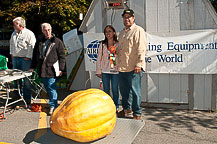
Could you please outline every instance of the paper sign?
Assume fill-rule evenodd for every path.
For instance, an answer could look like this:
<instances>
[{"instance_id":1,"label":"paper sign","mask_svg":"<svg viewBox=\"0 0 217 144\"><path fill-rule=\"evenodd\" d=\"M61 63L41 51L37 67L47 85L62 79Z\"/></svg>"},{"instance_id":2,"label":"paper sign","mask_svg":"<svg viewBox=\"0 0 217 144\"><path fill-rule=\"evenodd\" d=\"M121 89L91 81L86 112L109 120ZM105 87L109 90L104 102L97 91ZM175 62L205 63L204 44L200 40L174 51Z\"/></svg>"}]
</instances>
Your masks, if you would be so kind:
<instances>
[{"instance_id":1,"label":"paper sign","mask_svg":"<svg viewBox=\"0 0 217 144\"><path fill-rule=\"evenodd\" d=\"M67 51L68 55L69 54L82 48L82 45L80 40L77 34L77 29L74 29L68 32L63 35L63 41L66 47Z\"/></svg>"},{"instance_id":2,"label":"paper sign","mask_svg":"<svg viewBox=\"0 0 217 144\"><path fill-rule=\"evenodd\" d=\"M57 77L58 77L60 73L59 68L59 62L58 61L54 63L53 66L55 70L56 76Z\"/></svg>"}]
</instances>

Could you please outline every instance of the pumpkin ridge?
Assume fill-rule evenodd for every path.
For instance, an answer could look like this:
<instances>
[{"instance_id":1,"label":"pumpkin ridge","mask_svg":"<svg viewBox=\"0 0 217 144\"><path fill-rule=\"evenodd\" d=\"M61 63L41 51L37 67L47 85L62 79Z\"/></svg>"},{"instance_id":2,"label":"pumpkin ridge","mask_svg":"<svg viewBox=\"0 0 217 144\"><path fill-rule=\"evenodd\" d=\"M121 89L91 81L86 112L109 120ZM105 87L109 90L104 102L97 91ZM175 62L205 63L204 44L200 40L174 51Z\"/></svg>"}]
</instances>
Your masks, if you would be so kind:
<instances>
[{"instance_id":1,"label":"pumpkin ridge","mask_svg":"<svg viewBox=\"0 0 217 144\"><path fill-rule=\"evenodd\" d=\"M104 118L104 119L108 120L116 115L116 113L115 109L113 113L107 113L109 114L104 113L98 114L100 115L95 115L94 117L90 117L79 121L72 121L70 120L74 117L71 116L70 118L68 117L59 117L56 119L50 119L54 122L52 123L57 123L57 125L61 127L61 125L67 125L69 126L69 127L74 125L76 124L77 125L82 125L80 126L84 125L82 123L88 122L91 123L91 120L88 119L100 119ZM70 123L66 120L67 118L70 122ZM100 124L99 122L98 125ZM70 124L70 126L69 125L67 124ZM74 129L76 129L75 127Z\"/></svg>"},{"instance_id":2,"label":"pumpkin ridge","mask_svg":"<svg viewBox=\"0 0 217 144\"><path fill-rule=\"evenodd\" d=\"M82 94L80 95L85 95L88 93L87 92L95 90L97 90L99 89L90 89L88 90L78 91L71 94L66 97L61 104L63 103L64 105L68 100L69 99L72 97L73 98L78 97L76 95ZM82 93L85 91L86 93ZM99 91L97 91L97 92L98 92ZM96 93L96 92L95 91L95 93Z\"/></svg>"},{"instance_id":3,"label":"pumpkin ridge","mask_svg":"<svg viewBox=\"0 0 217 144\"><path fill-rule=\"evenodd\" d=\"M102 125L104 126L100 126L94 129L78 132L70 133L70 132L68 133L63 131L59 131L54 127L50 128L53 130L51 131L56 131L56 135L57 134L64 137L71 139L75 141L82 142L88 142L93 141L97 139L102 138L110 134L114 128L116 123L116 115L112 120L107 122Z\"/></svg>"},{"instance_id":4,"label":"pumpkin ridge","mask_svg":"<svg viewBox=\"0 0 217 144\"><path fill-rule=\"evenodd\" d=\"M50 118L50 127L53 132L58 135L80 142L88 142L96 140L100 138L104 137L112 132L115 126L116 122L116 108L112 99L112 98L103 91L98 89L89 89L87 90L75 92L67 96L54 112Z\"/></svg>"},{"instance_id":5,"label":"pumpkin ridge","mask_svg":"<svg viewBox=\"0 0 217 144\"><path fill-rule=\"evenodd\" d=\"M106 121L110 121L110 120L114 118L112 117L116 117L116 113L108 115L105 115L107 116L103 115L99 117L95 117L94 119L84 122L86 121L79 123L70 123L70 126L67 127L74 126L78 125L76 126L81 127L81 125L83 130L84 128L85 127L87 131L89 129L91 128L87 127L86 128L85 125L86 123L90 123L94 121L96 121L96 119L101 119L105 118L103 119L105 120L103 121L102 121L97 122L97 124L93 126L93 125L90 126L94 128L103 124L106 123L104 121L105 121L108 122ZM68 131L68 132L72 131L70 132L76 132L80 130L76 127L76 128L73 127L70 131L68 130L63 129L60 127L58 126L60 125L56 125L56 126L58 129L59 130ZM73 129L75 130L72 130Z\"/></svg>"},{"instance_id":6,"label":"pumpkin ridge","mask_svg":"<svg viewBox=\"0 0 217 144\"><path fill-rule=\"evenodd\" d=\"M90 89L85 91L84 89L85 93L82 92L84 91L81 91L75 92L69 95L65 98L61 104L61 106L56 109L59 109L63 106L68 102L69 102L69 99L71 99L70 103L74 102L75 99L76 101L76 99L88 94L96 94L94 95L99 94L106 94L106 93L102 91L98 91L100 89ZM96 91L98 92L94 91L94 90L98 90ZM80 96L75 96L78 95Z\"/></svg>"},{"instance_id":7,"label":"pumpkin ridge","mask_svg":"<svg viewBox=\"0 0 217 144\"><path fill-rule=\"evenodd\" d=\"M81 112L76 114L72 114L71 113L69 114L70 116L68 116L68 118L72 117L79 115L82 113L88 114L88 111L91 111L95 109L100 109L101 106L104 106L104 108L106 107L104 106L105 104L104 103L100 103L96 107L92 107L87 109L87 110ZM78 107L79 103L75 105L73 105L74 107ZM99 98L99 96L96 96L94 95L94 97L91 97L94 98L95 97L95 98ZM103 113L100 113L100 115L103 114L104 112ZM70 109L69 107L68 109ZM70 110L69 110L71 112ZM72 111L73 112L73 111ZM99 115L99 114L98 115Z\"/></svg>"},{"instance_id":8,"label":"pumpkin ridge","mask_svg":"<svg viewBox=\"0 0 217 144\"><path fill-rule=\"evenodd\" d=\"M88 114L88 112L84 111L83 111L80 113L73 114L69 113L65 114L65 117L67 115L71 115L66 118L69 118L74 117L81 114L81 113ZM93 99L94 99L94 98L100 101L101 98L102 97L104 96L99 96L94 93L92 93L88 95ZM93 109L101 109L98 107L104 106L104 103L100 103L102 104L97 105L97 107L91 107L91 110L89 107L88 111L91 111ZM87 96L83 94L84 95L79 96L74 99L73 100L73 101L78 100L78 99L84 97L82 96ZM75 111L70 111L72 110L69 110L73 108L67 107L67 108L69 112L73 112ZM78 104L71 106L74 107L79 107L77 106L81 103L76 103ZM102 113L97 113L99 114L94 116L96 116L100 115L106 112L106 111ZM63 110L62 111L58 111L56 114L63 112ZM105 96L111 97L109 95L105 94ZM85 121L85 119L82 120ZM63 108L64 110L64 107L62 107ZM99 97L100 99L98 99Z\"/></svg>"},{"instance_id":9,"label":"pumpkin ridge","mask_svg":"<svg viewBox=\"0 0 217 144\"><path fill-rule=\"evenodd\" d=\"M80 91L73 93L66 97L63 101L59 107L58 106L56 110L58 111L58 109L60 109L64 107L67 103L71 103L78 99L79 98L87 94L85 93L81 93L84 91ZM78 94L79 94L79 96L75 96ZM69 100L72 99L71 101Z\"/></svg>"},{"instance_id":10,"label":"pumpkin ridge","mask_svg":"<svg viewBox=\"0 0 217 144\"><path fill-rule=\"evenodd\" d=\"M111 118L107 121L105 123L101 123L101 125L96 125L95 127L81 131L72 131L66 130L56 127L56 129L64 132L71 132L76 133L80 133L90 130L94 129L104 124L113 120L115 118L113 117Z\"/></svg>"}]
</instances>

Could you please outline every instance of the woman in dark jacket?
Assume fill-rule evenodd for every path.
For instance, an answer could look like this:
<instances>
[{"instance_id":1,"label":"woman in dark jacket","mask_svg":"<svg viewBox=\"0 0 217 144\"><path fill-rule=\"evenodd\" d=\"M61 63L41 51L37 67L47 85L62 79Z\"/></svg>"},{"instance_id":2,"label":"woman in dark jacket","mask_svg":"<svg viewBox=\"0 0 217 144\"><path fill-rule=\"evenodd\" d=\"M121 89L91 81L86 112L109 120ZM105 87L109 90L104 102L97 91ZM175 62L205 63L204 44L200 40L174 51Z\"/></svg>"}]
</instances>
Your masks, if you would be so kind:
<instances>
[{"instance_id":1,"label":"woman in dark jacket","mask_svg":"<svg viewBox=\"0 0 217 144\"><path fill-rule=\"evenodd\" d=\"M43 36L43 37L37 40L36 43L33 53L33 57L32 61L31 70L32 71L36 68L37 68L39 77L41 78L49 97L49 100L50 110L49 114L52 114L54 110L57 106L57 100L56 81L56 77L62 75L62 71L64 70L65 64L65 53L64 46L63 42L52 34L52 29L50 24L48 23L44 23L41 25Z\"/></svg>"}]
</instances>

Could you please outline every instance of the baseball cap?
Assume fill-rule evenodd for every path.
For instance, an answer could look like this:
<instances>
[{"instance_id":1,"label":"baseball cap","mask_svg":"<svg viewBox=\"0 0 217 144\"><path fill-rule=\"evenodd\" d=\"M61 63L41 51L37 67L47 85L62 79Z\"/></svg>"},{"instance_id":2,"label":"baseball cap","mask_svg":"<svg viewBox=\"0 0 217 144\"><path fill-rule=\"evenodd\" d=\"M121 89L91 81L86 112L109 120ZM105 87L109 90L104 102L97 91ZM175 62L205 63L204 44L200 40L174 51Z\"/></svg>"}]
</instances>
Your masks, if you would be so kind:
<instances>
[{"instance_id":1,"label":"baseball cap","mask_svg":"<svg viewBox=\"0 0 217 144\"><path fill-rule=\"evenodd\" d=\"M134 11L131 9L125 9L123 12L122 17L126 14L128 14L134 17Z\"/></svg>"}]
</instances>

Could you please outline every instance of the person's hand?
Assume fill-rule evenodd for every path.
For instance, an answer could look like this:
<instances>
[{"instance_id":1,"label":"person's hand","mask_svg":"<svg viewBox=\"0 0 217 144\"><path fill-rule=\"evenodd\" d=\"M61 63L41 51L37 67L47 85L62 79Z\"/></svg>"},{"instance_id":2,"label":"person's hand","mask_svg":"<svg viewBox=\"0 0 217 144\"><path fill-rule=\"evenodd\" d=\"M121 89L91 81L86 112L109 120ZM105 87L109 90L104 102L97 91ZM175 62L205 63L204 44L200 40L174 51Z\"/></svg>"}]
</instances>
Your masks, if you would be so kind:
<instances>
[{"instance_id":1,"label":"person's hand","mask_svg":"<svg viewBox=\"0 0 217 144\"><path fill-rule=\"evenodd\" d=\"M61 71L59 71L59 76L62 76L63 72Z\"/></svg>"},{"instance_id":2,"label":"person's hand","mask_svg":"<svg viewBox=\"0 0 217 144\"><path fill-rule=\"evenodd\" d=\"M102 78L102 74L96 74L97 77Z\"/></svg>"},{"instance_id":3,"label":"person's hand","mask_svg":"<svg viewBox=\"0 0 217 144\"><path fill-rule=\"evenodd\" d=\"M31 69L28 71L33 72L34 72L34 69L33 68L29 68Z\"/></svg>"},{"instance_id":4,"label":"person's hand","mask_svg":"<svg viewBox=\"0 0 217 144\"><path fill-rule=\"evenodd\" d=\"M25 57L25 58L23 59L27 61L31 59L27 57Z\"/></svg>"},{"instance_id":5,"label":"person's hand","mask_svg":"<svg viewBox=\"0 0 217 144\"><path fill-rule=\"evenodd\" d=\"M141 72L141 67L135 67L134 69L134 73L138 73L137 74Z\"/></svg>"}]
</instances>

